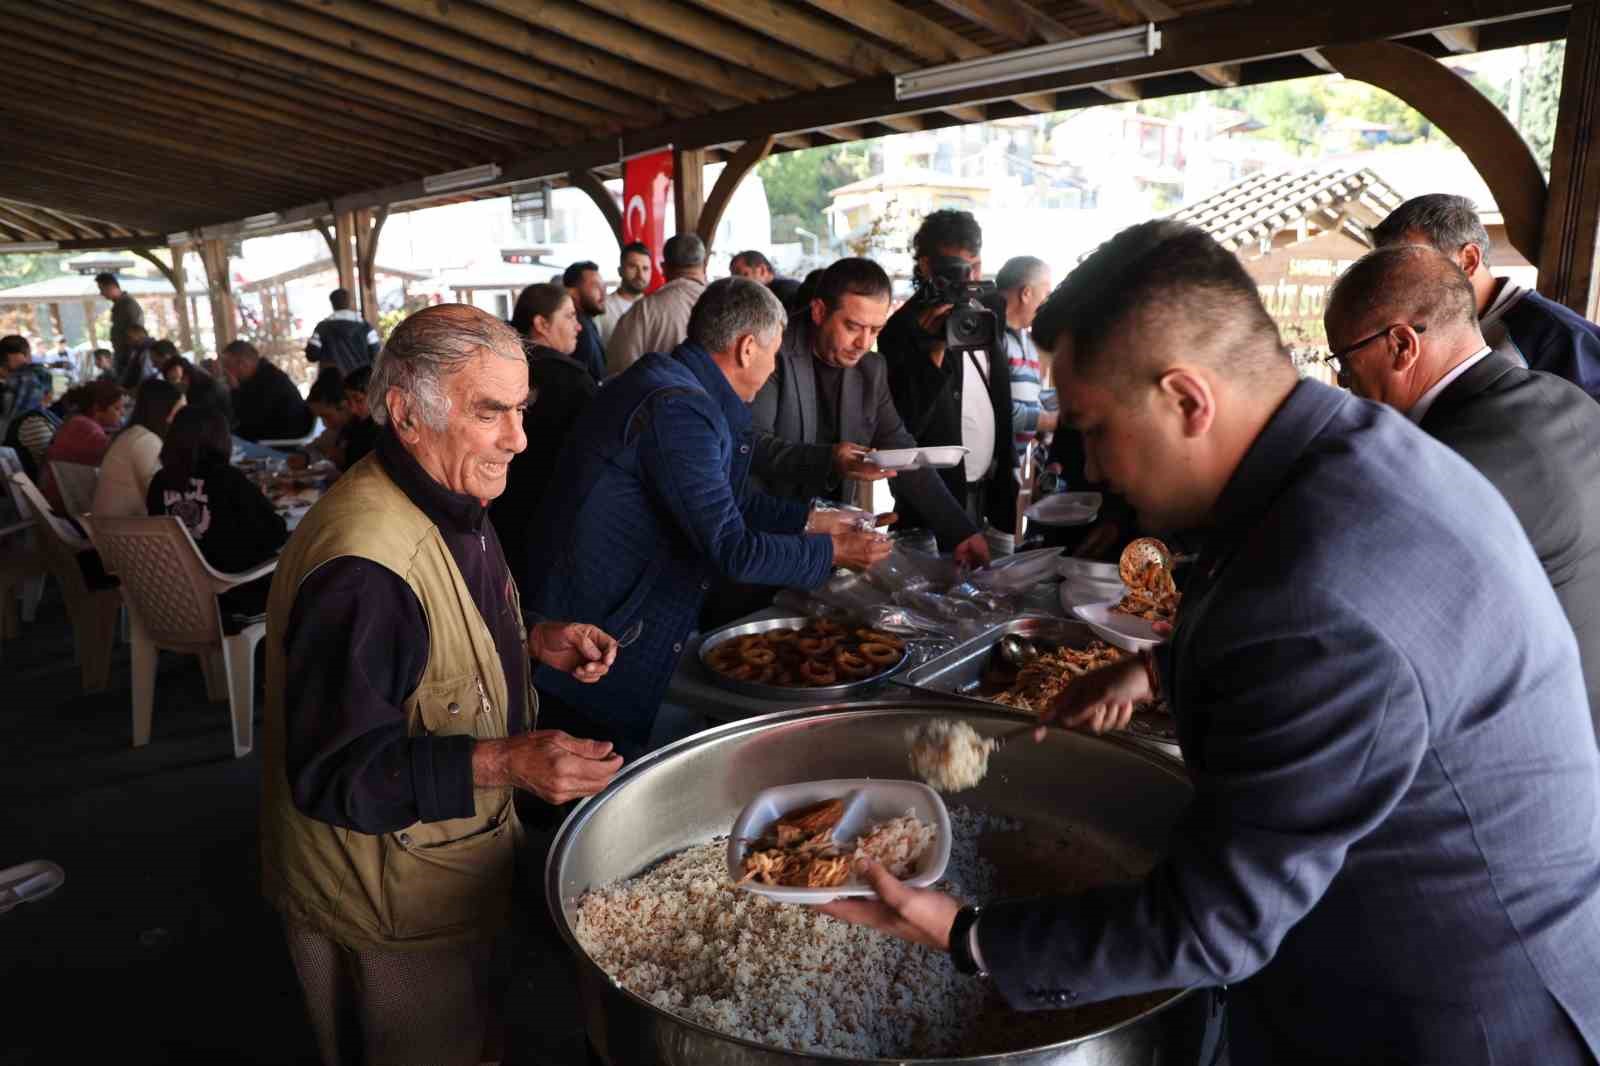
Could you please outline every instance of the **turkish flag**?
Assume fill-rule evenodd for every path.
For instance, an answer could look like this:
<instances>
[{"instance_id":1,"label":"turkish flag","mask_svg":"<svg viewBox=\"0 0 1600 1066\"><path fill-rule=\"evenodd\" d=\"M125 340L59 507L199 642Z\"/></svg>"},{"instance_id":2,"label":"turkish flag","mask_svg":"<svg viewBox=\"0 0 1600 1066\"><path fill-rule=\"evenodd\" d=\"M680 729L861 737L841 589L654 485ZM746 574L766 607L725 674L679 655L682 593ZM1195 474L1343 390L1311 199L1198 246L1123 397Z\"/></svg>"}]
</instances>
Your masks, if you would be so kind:
<instances>
[{"instance_id":1,"label":"turkish flag","mask_svg":"<svg viewBox=\"0 0 1600 1066\"><path fill-rule=\"evenodd\" d=\"M671 208L671 182L673 175L673 152L668 149L624 160L623 217L624 244L640 240L650 248L653 268L647 291L652 292L664 282L662 259L667 216Z\"/></svg>"}]
</instances>

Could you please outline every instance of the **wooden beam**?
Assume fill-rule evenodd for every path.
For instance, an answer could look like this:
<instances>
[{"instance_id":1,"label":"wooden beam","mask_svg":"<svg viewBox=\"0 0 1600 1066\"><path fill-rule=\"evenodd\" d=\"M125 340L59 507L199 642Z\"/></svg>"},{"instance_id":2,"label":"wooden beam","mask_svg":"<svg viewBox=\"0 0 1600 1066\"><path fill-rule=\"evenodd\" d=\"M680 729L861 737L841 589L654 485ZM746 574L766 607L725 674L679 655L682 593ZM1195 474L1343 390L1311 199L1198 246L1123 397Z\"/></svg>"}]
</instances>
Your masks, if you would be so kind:
<instances>
[{"instance_id":1,"label":"wooden beam","mask_svg":"<svg viewBox=\"0 0 1600 1066\"><path fill-rule=\"evenodd\" d=\"M676 234L695 233L704 204L704 157L699 149L675 149L673 155L673 183L676 229Z\"/></svg>"},{"instance_id":2,"label":"wooden beam","mask_svg":"<svg viewBox=\"0 0 1600 1066\"><path fill-rule=\"evenodd\" d=\"M1318 49L1309 49L1299 54L1310 64L1327 73L1337 73L1332 63L1327 60Z\"/></svg>"},{"instance_id":3,"label":"wooden beam","mask_svg":"<svg viewBox=\"0 0 1600 1066\"><path fill-rule=\"evenodd\" d=\"M697 4L721 18L735 23L825 61L842 67L856 75L905 72L916 67L915 62L857 33L850 32L807 12L802 5L790 3L753 3L748 0L694 0Z\"/></svg>"},{"instance_id":4,"label":"wooden beam","mask_svg":"<svg viewBox=\"0 0 1600 1066\"><path fill-rule=\"evenodd\" d=\"M988 114L984 105L957 105L947 106L940 109L964 123L972 124L981 123L988 121Z\"/></svg>"},{"instance_id":5,"label":"wooden beam","mask_svg":"<svg viewBox=\"0 0 1600 1066\"><path fill-rule=\"evenodd\" d=\"M708 250L712 247L719 226L726 209L738 187L745 177L769 155L775 142L771 136L747 141L725 165L705 203L697 224L697 230Z\"/></svg>"},{"instance_id":6,"label":"wooden beam","mask_svg":"<svg viewBox=\"0 0 1600 1066\"><path fill-rule=\"evenodd\" d=\"M143 248L132 249L134 253L152 264L165 276L175 293L174 303L176 312L180 347L185 350L193 350L193 337L189 315L185 272L183 262L183 247L177 247L170 251L171 265L156 256L151 250Z\"/></svg>"},{"instance_id":7,"label":"wooden beam","mask_svg":"<svg viewBox=\"0 0 1600 1066\"><path fill-rule=\"evenodd\" d=\"M233 340L236 327L236 307L232 291L226 242L220 239L210 239L200 242L199 251L208 279L208 297L212 315L214 339L214 354L218 354Z\"/></svg>"},{"instance_id":8,"label":"wooden beam","mask_svg":"<svg viewBox=\"0 0 1600 1066\"><path fill-rule=\"evenodd\" d=\"M1562 86L1553 148L1549 198L1544 223L1542 254L1537 260L1539 292L1593 321L1597 313L1596 245L1600 245L1600 5L1592 0L1583 0L1572 8L1565 53Z\"/></svg>"},{"instance_id":9,"label":"wooden beam","mask_svg":"<svg viewBox=\"0 0 1600 1066\"><path fill-rule=\"evenodd\" d=\"M926 122L920 116L897 116L884 119L882 124L896 133L921 132L927 128Z\"/></svg>"},{"instance_id":10,"label":"wooden beam","mask_svg":"<svg viewBox=\"0 0 1600 1066\"><path fill-rule=\"evenodd\" d=\"M0 202L0 218L4 218L11 226L25 226L31 235L26 237L19 237L15 239L36 240L70 240L84 236L73 228L65 226L58 222L44 218L24 205L11 202Z\"/></svg>"},{"instance_id":11,"label":"wooden beam","mask_svg":"<svg viewBox=\"0 0 1600 1066\"><path fill-rule=\"evenodd\" d=\"M0 230L3 230L8 240L20 242L26 242L55 239L25 219L17 216L0 205Z\"/></svg>"},{"instance_id":12,"label":"wooden beam","mask_svg":"<svg viewBox=\"0 0 1600 1066\"><path fill-rule=\"evenodd\" d=\"M1114 102L1136 102L1144 98L1142 90L1136 81L1114 81L1099 84L1094 87Z\"/></svg>"},{"instance_id":13,"label":"wooden beam","mask_svg":"<svg viewBox=\"0 0 1600 1066\"><path fill-rule=\"evenodd\" d=\"M338 277L338 286L356 296L358 291L354 253L355 228L355 211L342 211L335 215L334 224L335 241L334 254L334 263Z\"/></svg>"},{"instance_id":14,"label":"wooden beam","mask_svg":"<svg viewBox=\"0 0 1600 1066\"><path fill-rule=\"evenodd\" d=\"M330 253L330 260L334 262L336 267L339 254L337 240L330 228L328 222L320 218L313 224L324 240Z\"/></svg>"},{"instance_id":15,"label":"wooden beam","mask_svg":"<svg viewBox=\"0 0 1600 1066\"><path fill-rule=\"evenodd\" d=\"M1240 64L1220 64L1196 68L1194 73L1209 84L1219 88L1228 88L1237 87L1240 83L1242 70Z\"/></svg>"},{"instance_id":16,"label":"wooden beam","mask_svg":"<svg viewBox=\"0 0 1600 1066\"><path fill-rule=\"evenodd\" d=\"M1462 149L1489 187L1505 219L1507 238L1530 262L1538 262L1546 194L1544 177L1529 147L1507 117L1474 86L1425 53L1393 42L1377 41L1359 45L1342 45L1322 49L1322 54L1346 77L1366 82L1387 91L1420 112Z\"/></svg>"},{"instance_id":17,"label":"wooden beam","mask_svg":"<svg viewBox=\"0 0 1600 1066\"><path fill-rule=\"evenodd\" d=\"M1452 54L1467 54L1479 51L1479 36L1477 28L1472 26L1454 26L1433 31L1432 36Z\"/></svg>"},{"instance_id":18,"label":"wooden beam","mask_svg":"<svg viewBox=\"0 0 1600 1066\"><path fill-rule=\"evenodd\" d=\"M1021 0L933 0L940 6L965 19L1021 45L1037 43L1038 38L1048 42L1066 39L1078 35L1065 25Z\"/></svg>"},{"instance_id":19,"label":"wooden beam","mask_svg":"<svg viewBox=\"0 0 1600 1066\"><path fill-rule=\"evenodd\" d=\"M812 6L858 29L907 52L931 65L981 57L989 53L963 35L892 0L876 0L872 3L864 3L859 0L808 0Z\"/></svg>"},{"instance_id":20,"label":"wooden beam","mask_svg":"<svg viewBox=\"0 0 1600 1066\"><path fill-rule=\"evenodd\" d=\"M355 214L355 228L362 315L373 328L379 327L379 310L376 286L376 255L381 231L389 213L388 207L381 207L376 210L364 209Z\"/></svg>"},{"instance_id":21,"label":"wooden beam","mask_svg":"<svg viewBox=\"0 0 1600 1066\"><path fill-rule=\"evenodd\" d=\"M620 249L625 242L623 221L620 204L601 180L592 170L585 168L568 171L567 178L569 185L582 191L592 200L603 216L611 229Z\"/></svg>"},{"instance_id":22,"label":"wooden beam","mask_svg":"<svg viewBox=\"0 0 1600 1066\"><path fill-rule=\"evenodd\" d=\"M669 0L580 0L585 6L615 17L671 40L715 55L737 57L739 65L756 70L791 87L814 88L840 84L850 79L838 69L798 50L788 41L773 42L766 37L740 28L729 20L705 13L688 4Z\"/></svg>"}]
</instances>

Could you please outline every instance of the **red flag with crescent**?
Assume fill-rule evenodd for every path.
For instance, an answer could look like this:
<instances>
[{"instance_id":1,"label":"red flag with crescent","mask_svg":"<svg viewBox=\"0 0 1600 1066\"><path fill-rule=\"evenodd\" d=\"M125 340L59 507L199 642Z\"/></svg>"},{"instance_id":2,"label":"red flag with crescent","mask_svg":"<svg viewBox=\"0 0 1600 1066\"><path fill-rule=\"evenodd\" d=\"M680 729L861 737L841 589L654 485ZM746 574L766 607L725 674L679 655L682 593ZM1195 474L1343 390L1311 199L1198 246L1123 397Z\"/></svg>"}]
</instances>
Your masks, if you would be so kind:
<instances>
[{"instance_id":1,"label":"red flag with crescent","mask_svg":"<svg viewBox=\"0 0 1600 1066\"><path fill-rule=\"evenodd\" d=\"M671 182L673 175L673 153L670 149L633 157L624 161L623 218L623 242L642 241L650 248L652 260L652 275L647 291L652 292L664 282L662 259L667 217L671 207Z\"/></svg>"}]
</instances>

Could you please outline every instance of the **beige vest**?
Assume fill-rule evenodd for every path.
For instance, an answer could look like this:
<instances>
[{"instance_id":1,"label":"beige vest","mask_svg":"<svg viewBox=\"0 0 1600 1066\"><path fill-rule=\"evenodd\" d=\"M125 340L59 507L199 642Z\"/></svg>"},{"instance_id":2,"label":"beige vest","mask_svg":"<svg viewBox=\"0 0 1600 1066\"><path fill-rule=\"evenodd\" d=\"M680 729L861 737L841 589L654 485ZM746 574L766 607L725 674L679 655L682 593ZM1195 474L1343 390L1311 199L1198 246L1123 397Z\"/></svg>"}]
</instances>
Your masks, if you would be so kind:
<instances>
[{"instance_id":1,"label":"beige vest","mask_svg":"<svg viewBox=\"0 0 1600 1066\"><path fill-rule=\"evenodd\" d=\"M372 560L405 579L419 600L429 629L429 657L418 687L403 702L409 735L507 737L507 685L493 639L437 528L392 481L374 453L347 472L303 520L282 554L269 599L266 645L266 697L262 741L263 765L262 838L263 888L269 901L291 918L352 947L430 947L493 935L508 917L515 849L522 836L509 788L477 788L473 816L430 823L416 823L396 832L371 836L304 816L293 804L286 773L283 632L301 582L323 563L346 555ZM515 682L525 687L531 727L536 701L526 668Z\"/></svg>"}]
</instances>

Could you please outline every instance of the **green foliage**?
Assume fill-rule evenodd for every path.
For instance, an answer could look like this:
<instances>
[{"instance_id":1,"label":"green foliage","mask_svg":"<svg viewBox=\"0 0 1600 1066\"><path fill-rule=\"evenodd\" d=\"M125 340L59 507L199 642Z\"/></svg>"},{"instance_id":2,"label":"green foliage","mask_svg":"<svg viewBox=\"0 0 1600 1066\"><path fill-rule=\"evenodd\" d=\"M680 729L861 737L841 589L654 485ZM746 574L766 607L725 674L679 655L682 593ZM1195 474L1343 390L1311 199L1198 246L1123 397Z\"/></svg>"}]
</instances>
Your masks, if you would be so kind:
<instances>
[{"instance_id":1,"label":"green foliage","mask_svg":"<svg viewBox=\"0 0 1600 1066\"><path fill-rule=\"evenodd\" d=\"M0 254L0 288L7 288L31 283L56 277L63 272L65 263L69 256L65 255L30 253Z\"/></svg>"},{"instance_id":2,"label":"green foliage","mask_svg":"<svg viewBox=\"0 0 1600 1066\"><path fill-rule=\"evenodd\" d=\"M1558 41L1541 46L1533 46L1536 51L1524 71L1520 129L1548 179L1555 137L1564 59L1565 42Z\"/></svg>"},{"instance_id":3,"label":"green foliage","mask_svg":"<svg viewBox=\"0 0 1600 1066\"><path fill-rule=\"evenodd\" d=\"M864 144L842 144L771 155L758 166L757 173L762 179L773 220L774 240L785 241L797 240L796 228L804 228L818 234L827 233L824 211L829 203L829 191L867 176L871 171L870 147Z\"/></svg>"}]
</instances>

